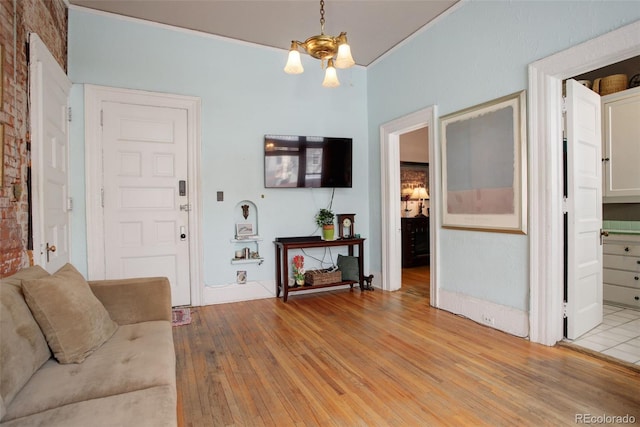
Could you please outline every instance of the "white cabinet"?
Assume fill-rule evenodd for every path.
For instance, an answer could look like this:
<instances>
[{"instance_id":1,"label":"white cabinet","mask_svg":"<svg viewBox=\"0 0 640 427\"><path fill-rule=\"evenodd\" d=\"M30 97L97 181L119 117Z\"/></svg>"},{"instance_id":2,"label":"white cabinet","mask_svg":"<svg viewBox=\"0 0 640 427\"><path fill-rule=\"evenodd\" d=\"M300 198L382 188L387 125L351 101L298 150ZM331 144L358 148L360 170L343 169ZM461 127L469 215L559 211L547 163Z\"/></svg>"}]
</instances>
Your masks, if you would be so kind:
<instances>
[{"instance_id":1,"label":"white cabinet","mask_svg":"<svg viewBox=\"0 0 640 427\"><path fill-rule=\"evenodd\" d=\"M640 87L637 87L602 97L603 137L603 203L640 202Z\"/></svg>"},{"instance_id":2,"label":"white cabinet","mask_svg":"<svg viewBox=\"0 0 640 427\"><path fill-rule=\"evenodd\" d=\"M604 301L633 307L640 308L640 235L610 235L604 239L603 252L603 280L604 284L603 295Z\"/></svg>"}]
</instances>

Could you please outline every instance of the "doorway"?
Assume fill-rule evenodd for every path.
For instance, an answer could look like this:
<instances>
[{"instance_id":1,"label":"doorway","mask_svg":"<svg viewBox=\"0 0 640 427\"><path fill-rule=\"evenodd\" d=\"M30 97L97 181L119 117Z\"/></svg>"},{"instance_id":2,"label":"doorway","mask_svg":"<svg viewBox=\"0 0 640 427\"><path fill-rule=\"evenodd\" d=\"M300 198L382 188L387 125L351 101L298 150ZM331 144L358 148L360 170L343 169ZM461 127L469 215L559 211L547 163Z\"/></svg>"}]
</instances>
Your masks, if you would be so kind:
<instances>
[{"instance_id":1,"label":"doorway","mask_svg":"<svg viewBox=\"0 0 640 427\"><path fill-rule=\"evenodd\" d=\"M402 208L400 213L401 231L402 287L410 286L412 292L429 295L429 279L430 243L429 233L430 209L429 162L429 127L423 127L413 131L401 134L399 139L400 161L400 177Z\"/></svg>"},{"instance_id":2,"label":"doorway","mask_svg":"<svg viewBox=\"0 0 640 427\"><path fill-rule=\"evenodd\" d=\"M564 246L563 242L562 163L562 135L562 80L581 73L626 59L640 54L640 22L636 22L571 48L530 64L529 71L529 140L537 142L529 146L529 169L531 173L529 193L532 200L536 200L536 204L530 208L530 337L531 341L552 346L563 339L563 325L562 312L564 267L563 258Z\"/></svg>"},{"instance_id":3,"label":"doorway","mask_svg":"<svg viewBox=\"0 0 640 427\"><path fill-rule=\"evenodd\" d=\"M612 113L611 107L616 99L632 99L637 90L621 90L615 94L597 100L602 107L602 122L603 148L602 153L603 185L603 191L598 208L602 214L602 228L605 232L602 241L603 262L602 266L603 280L599 281L604 284L600 298L602 306L600 310L600 320L576 337L566 334L569 344L640 366L640 310L633 304L635 271L639 271L637 267L633 228L640 214L640 199L633 195L632 187L624 180L624 185L620 185L620 178L629 179L633 182L634 172L625 168L624 162L628 160L633 168L637 163L632 151L620 151L618 146L613 148L605 141L609 136L623 134L621 141L634 141L624 132L633 132L632 127L625 126L629 121L618 120L620 115L606 117ZM635 57L573 78L588 86L594 79L609 75L622 73L632 76L629 71L636 72L640 63L640 57ZM622 196L615 192L628 188L628 195ZM634 105L622 101L622 106ZM608 160L615 153L614 161Z\"/></svg>"},{"instance_id":4,"label":"doorway","mask_svg":"<svg viewBox=\"0 0 640 427\"><path fill-rule=\"evenodd\" d=\"M88 275L90 280L166 275L170 280L173 306L199 305L201 300L201 264L199 178L199 125L200 103L199 98L85 85L85 137L87 181L87 218L91 218L87 228Z\"/></svg>"},{"instance_id":5,"label":"doorway","mask_svg":"<svg viewBox=\"0 0 640 427\"><path fill-rule=\"evenodd\" d=\"M382 289L392 291L400 289L402 282L402 239L401 212L403 208L401 201L400 160L400 140L402 135L424 128L428 128L428 142L437 141L437 133L435 129L437 111L435 105L383 124L380 128L381 144L381 187L382 237ZM429 163L428 173L430 213L429 233L430 263L429 286L430 304L437 307L437 268L438 264L437 249L439 245L437 205L439 182L439 152L436 143L428 143L428 158L434 160Z\"/></svg>"}]
</instances>

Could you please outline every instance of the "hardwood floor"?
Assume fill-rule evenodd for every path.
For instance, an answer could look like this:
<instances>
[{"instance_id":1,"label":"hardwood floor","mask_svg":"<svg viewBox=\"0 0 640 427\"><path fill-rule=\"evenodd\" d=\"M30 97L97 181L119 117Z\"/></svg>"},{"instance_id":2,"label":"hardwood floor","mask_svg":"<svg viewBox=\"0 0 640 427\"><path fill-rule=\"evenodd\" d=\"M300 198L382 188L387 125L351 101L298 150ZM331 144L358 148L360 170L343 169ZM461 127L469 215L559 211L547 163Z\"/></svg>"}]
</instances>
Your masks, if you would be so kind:
<instances>
[{"instance_id":1,"label":"hardwood floor","mask_svg":"<svg viewBox=\"0 0 640 427\"><path fill-rule=\"evenodd\" d=\"M320 294L292 296L286 304L276 298L192 308L192 324L173 328L177 357L179 425L184 426L360 426L491 425L575 425L577 414L617 416L631 415L640 422L640 371L561 347L546 347L500 332L446 312L429 307L425 273L416 269L403 275L403 289L397 292L336 290Z\"/></svg>"}]
</instances>

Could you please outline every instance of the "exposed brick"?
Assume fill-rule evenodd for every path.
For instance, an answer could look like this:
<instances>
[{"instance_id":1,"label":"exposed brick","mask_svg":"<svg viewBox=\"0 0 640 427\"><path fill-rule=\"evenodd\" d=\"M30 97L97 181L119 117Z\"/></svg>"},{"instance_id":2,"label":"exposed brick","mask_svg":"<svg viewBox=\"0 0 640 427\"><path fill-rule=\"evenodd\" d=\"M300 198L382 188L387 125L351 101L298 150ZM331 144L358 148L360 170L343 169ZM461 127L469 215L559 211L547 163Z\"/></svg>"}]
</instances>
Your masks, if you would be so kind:
<instances>
[{"instance_id":1,"label":"exposed brick","mask_svg":"<svg viewBox=\"0 0 640 427\"><path fill-rule=\"evenodd\" d=\"M22 268L33 263L33 257L27 246L29 212L27 203L29 196L26 185L22 185L23 193L19 201L14 201L12 185L17 182L26 183L28 170L27 133L29 118L27 114L28 86L28 67L26 48L29 33L33 32L38 34L62 68L67 70L67 31L68 15L67 8L63 0L19 0L15 1L0 0L0 44L3 48L2 65L2 102L0 106L0 121L4 126L4 155L1 160L4 166L3 178L0 188L0 278L10 275Z\"/></svg>"}]
</instances>

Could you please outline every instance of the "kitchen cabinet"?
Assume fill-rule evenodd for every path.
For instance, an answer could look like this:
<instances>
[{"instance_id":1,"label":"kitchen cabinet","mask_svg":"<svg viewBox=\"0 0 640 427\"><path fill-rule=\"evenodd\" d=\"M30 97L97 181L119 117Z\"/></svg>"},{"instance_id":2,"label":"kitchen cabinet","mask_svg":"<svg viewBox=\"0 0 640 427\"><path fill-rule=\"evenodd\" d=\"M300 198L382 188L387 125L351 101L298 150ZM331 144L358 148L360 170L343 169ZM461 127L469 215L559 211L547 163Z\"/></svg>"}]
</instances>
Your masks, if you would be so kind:
<instances>
[{"instance_id":1,"label":"kitchen cabinet","mask_svg":"<svg viewBox=\"0 0 640 427\"><path fill-rule=\"evenodd\" d=\"M603 148L602 152L603 168L603 203L635 203L640 202L640 143L640 87L638 87L601 97L602 109Z\"/></svg>"},{"instance_id":2,"label":"kitchen cabinet","mask_svg":"<svg viewBox=\"0 0 640 427\"><path fill-rule=\"evenodd\" d=\"M606 302L638 308L640 308L640 234L636 235L621 235L610 235L604 239L603 248L603 297Z\"/></svg>"}]
</instances>

